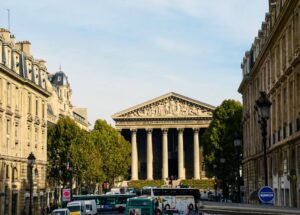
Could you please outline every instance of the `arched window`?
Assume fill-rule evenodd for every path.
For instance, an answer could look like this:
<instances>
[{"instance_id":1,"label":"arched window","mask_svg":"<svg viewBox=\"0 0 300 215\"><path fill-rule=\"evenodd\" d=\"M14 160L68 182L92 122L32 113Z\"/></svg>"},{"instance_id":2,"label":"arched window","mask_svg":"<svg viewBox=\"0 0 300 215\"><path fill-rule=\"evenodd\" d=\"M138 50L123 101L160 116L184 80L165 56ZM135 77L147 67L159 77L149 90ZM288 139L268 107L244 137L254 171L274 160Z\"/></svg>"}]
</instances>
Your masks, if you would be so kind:
<instances>
[{"instance_id":1,"label":"arched window","mask_svg":"<svg viewBox=\"0 0 300 215\"><path fill-rule=\"evenodd\" d=\"M18 174L17 167L14 167L12 170L12 182L16 182L18 179Z\"/></svg>"}]
</instances>

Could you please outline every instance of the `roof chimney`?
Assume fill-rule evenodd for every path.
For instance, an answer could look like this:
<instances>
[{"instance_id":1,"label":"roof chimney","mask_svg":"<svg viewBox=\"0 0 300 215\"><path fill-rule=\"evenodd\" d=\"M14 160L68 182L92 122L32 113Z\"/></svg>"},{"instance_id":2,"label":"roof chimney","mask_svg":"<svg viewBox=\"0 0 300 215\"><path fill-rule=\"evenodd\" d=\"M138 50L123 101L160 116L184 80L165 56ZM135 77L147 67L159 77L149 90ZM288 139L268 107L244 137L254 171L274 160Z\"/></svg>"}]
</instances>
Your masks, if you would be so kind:
<instances>
[{"instance_id":1,"label":"roof chimney","mask_svg":"<svg viewBox=\"0 0 300 215\"><path fill-rule=\"evenodd\" d=\"M17 43L17 47L20 48L21 51L28 55L31 55L31 43L28 41L20 41L18 42Z\"/></svg>"},{"instance_id":2,"label":"roof chimney","mask_svg":"<svg viewBox=\"0 0 300 215\"><path fill-rule=\"evenodd\" d=\"M5 42L10 42L10 31L6 29L2 28L0 28L0 35L4 37Z\"/></svg>"}]
</instances>

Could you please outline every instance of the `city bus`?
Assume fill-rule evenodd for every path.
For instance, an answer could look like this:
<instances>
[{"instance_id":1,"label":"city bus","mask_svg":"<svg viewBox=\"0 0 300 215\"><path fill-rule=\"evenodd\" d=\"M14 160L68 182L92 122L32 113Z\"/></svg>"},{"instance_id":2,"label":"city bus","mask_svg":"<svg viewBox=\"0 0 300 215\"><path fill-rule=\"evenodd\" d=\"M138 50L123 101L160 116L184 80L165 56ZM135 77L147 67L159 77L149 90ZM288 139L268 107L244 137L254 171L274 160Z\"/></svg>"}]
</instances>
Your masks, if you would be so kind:
<instances>
[{"instance_id":1,"label":"city bus","mask_svg":"<svg viewBox=\"0 0 300 215\"><path fill-rule=\"evenodd\" d=\"M128 198L131 198L136 196L136 194L118 194L108 195L102 194L104 195L74 195L72 200L96 200L97 210L98 213L106 211L115 211L124 212L126 207L126 202Z\"/></svg>"},{"instance_id":2,"label":"city bus","mask_svg":"<svg viewBox=\"0 0 300 215\"><path fill-rule=\"evenodd\" d=\"M127 200L125 215L161 215L162 213L158 211L155 211L155 204L156 202L155 197L147 196L141 196L139 197L135 197L128 199Z\"/></svg>"},{"instance_id":3,"label":"city bus","mask_svg":"<svg viewBox=\"0 0 300 215\"><path fill-rule=\"evenodd\" d=\"M164 214L170 214L177 213L177 212L186 214L188 212L186 211L193 212L197 212L200 204L200 192L198 189L182 188L148 188L142 190L142 195L144 195L156 197L157 202L156 205Z\"/></svg>"}]
</instances>

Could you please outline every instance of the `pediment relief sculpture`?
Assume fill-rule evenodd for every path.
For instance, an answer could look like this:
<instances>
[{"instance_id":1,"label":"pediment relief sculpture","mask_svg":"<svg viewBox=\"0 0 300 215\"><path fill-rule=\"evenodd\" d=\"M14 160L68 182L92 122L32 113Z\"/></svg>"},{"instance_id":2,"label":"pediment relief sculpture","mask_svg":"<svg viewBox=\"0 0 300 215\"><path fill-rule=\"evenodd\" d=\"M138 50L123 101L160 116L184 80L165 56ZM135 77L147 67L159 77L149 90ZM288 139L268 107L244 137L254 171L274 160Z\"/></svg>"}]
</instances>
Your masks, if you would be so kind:
<instances>
[{"instance_id":1,"label":"pediment relief sculpture","mask_svg":"<svg viewBox=\"0 0 300 215\"><path fill-rule=\"evenodd\" d=\"M132 118L155 117L208 117L212 116L212 111L200 105L174 97L170 97L172 98L166 98L139 108L129 111L126 113L122 114L117 117Z\"/></svg>"}]
</instances>

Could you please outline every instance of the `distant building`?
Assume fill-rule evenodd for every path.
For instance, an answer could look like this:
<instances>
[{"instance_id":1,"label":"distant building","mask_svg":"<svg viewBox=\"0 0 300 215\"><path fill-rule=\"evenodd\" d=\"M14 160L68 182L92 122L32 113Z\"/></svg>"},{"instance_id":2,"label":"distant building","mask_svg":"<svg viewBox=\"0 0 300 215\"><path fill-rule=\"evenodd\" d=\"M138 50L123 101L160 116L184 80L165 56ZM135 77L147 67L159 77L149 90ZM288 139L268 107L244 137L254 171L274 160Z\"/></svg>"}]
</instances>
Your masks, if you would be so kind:
<instances>
[{"instance_id":1,"label":"distant building","mask_svg":"<svg viewBox=\"0 0 300 215\"><path fill-rule=\"evenodd\" d=\"M260 127L258 123L258 116L254 107L260 91L265 91L272 103L271 110L271 116L268 122L268 135L267 139L268 183L275 191L275 205L293 207L300 207L300 63L300 1L277 0L269 1L269 10L255 40L250 49L246 53L242 63L243 78L238 91L243 95L244 115L244 131L243 135L244 141L244 153L243 170L246 199L247 203L252 201L249 198L254 191L264 185L264 177L263 148Z\"/></svg>"},{"instance_id":2,"label":"distant building","mask_svg":"<svg viewBox=\"0 0 300 215\"><path fill-rule=\"evenodd\" d=\"M0 215L19 215L24 206L28 213L29 197L29 179L30 175L27 163L27 158L32 151L36 158L36 163L33 168L33 210L34 214L39 214L42 207L46 206L46 179L47 157L47 100L50 95L47 88L47 69L45 66L45 61L36 59L31 55L30 48L31 45L29 41L15 42L15 38L8 30L0 28L0 33Z\"/></svg>"},{"instance_id":3,"label":"distant building","mask_svg":"<svg viewBox=\"0 0 300 215\"><path fill-rule=\"evenodd\" d=\"M125 139L131 142L131 154L132 158L131 169L131 180L136 180L145 179L149 180L158 179L165 179L171 177L181 179L202 179L206 178L204 162L202 154L202 137L204 130L208 127L211 120L214 107L208 104L171 92L151 100L114 114L112 117L116 124L116 128L120 130Z\"/></svg>"},{"instance_id":4,"label":"distant building","mask_svg":"<svg viewBox=\"0 0 300 215\"><path fill-rule=\"evenodd\" d=\"M64 72L60 71L53 74L48 74L47 87L51 95L48 101L47 107L48 115L48 124L55 124L61 116L67 116L74 120L80 128L88 131L90 125L87 118L87 108L78 108L73 106L71 102L72 90L69 83L68 78Z\"/></svg>"}]
</instances>

